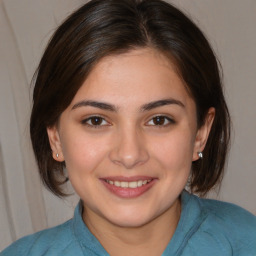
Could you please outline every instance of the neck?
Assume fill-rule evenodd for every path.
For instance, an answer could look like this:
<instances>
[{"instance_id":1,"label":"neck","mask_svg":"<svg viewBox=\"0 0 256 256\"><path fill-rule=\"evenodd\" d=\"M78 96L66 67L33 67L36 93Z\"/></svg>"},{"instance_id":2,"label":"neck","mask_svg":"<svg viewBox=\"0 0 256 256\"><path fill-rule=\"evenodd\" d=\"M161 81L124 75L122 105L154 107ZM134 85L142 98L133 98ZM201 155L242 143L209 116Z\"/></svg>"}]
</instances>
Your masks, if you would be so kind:
<instances>
[{"instance_id":1,"label":"neck","mask_svg":"<svg viewBox=\"0 0 256 256\"><path fill-rule=\"evenodd\" d=\"M83 215L84 221L89 229L111 256L116 256L120 255L125 256L139 255L141 256L145 255L149 256L161 255L164 251L171 239L176 229L180 217L181 207L179 198L173 205L159 216L147 223L139 227L121 227L108 222L101 217L91 212L85 208Z\"/></svg>"}]
</instances>

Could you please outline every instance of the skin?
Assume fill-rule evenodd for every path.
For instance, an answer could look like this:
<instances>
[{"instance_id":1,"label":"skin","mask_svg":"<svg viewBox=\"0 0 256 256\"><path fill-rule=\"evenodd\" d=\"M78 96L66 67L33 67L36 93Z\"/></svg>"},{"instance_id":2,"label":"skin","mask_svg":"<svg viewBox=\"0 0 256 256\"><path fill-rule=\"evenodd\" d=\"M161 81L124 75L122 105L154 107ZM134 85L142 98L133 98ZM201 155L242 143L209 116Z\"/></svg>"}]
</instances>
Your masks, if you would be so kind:
<instances>
[{"instance_id":1,"label":"skin","mask_svg":"<svg viewBox=\"0 0 256 256\"><path fill-rule=\"evenodd\" d=\"M203 152L214 117L215 112L213 108L209 109L204 125L198 129L196 119L196 108L195 103L188 93L182 81L175 71L175 67L167 58L157 51L149 48L135 50L119 55L105 57L97 64L76 94L69 107L61 114L58 125L47 129L54 159L58 161L65 161L71 183L83 202L84 209L83 214L84 221L92 232L111 255L155 255L159 255L163 252L174 233L179 220L181 209L179 197L187 182L190 172L192 162L198 159L198 152ZM117 195L108 190L101 179L107 177L116 177L135 178L139 176L154 177L154 183L144 194L131 198L124 198ZM99 102L107 104L107 109L102 109L102 105L88 106L88 101ZM159 100L160 104L150 104ZM168 103L163 104L163 100L168 100ZM102 117L95 120L95 116Z\"/></svg>"}]
</instances>

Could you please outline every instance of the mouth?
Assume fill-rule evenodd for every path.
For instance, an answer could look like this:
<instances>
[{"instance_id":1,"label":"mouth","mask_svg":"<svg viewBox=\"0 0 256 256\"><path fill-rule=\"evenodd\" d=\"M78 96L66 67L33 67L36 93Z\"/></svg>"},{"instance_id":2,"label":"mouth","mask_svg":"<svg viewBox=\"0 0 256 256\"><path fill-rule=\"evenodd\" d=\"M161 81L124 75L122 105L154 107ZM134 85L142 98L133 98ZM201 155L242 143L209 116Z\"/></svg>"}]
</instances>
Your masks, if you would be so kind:
<instances>
[{"instance_id":1,"label":"mouth","mask_svg":"<svg viewBox=\"0 0 256 256\"><path fill-rule=\"evenodd\" d=\"M141 180L128 182L129 181L118 181L110 180L106 180L104 181L111 185L118 187L125 188L136 188L144 186L152 181L154 179L149 179L145 180Z\"/></svg>"},{"instance_id":2,"label":"mouth","mask_svg":"<svg viewBox=\"0 0 256 256\"><path fill-rule=\"evenodd\" d=\"M150 189L151 189L157 180L156 178L148 177L110 177L106 178L100 179L108 190L115 195L122 198L134 198L140 196L146 192Z\"/></svg>"}]
</instances>

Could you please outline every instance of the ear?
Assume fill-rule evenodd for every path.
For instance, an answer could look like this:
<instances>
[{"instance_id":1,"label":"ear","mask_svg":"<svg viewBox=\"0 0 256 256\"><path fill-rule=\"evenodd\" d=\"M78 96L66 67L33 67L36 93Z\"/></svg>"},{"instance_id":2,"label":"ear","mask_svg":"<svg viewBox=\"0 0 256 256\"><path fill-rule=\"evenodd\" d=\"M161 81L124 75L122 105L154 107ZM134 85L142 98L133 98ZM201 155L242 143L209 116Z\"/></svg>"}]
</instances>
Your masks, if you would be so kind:
<instances>
[{"instance_id":1,"label":"ear","mask_svg":"<svg viewBox=\"0 0 256 256\"><path fill-rule=\"evenodd\" d=\"M58 129L57 129L56 125L52 127L47 127L47 131L50 145L52 150L52 155L55 160L59 162L63 162L64 160L60 138Z\"/></svg>"},{"instance_id":2,"label":"ear","mask_svg":"<svg viewBox=\"0 0 256 256\"><path fill-rule=\"evenodd\" d=\"M193 157L193 161L195 161L199 159L198 153L203 151L207 142L208 137L210 132L215 115L215 110L213 107L209 108L209 109L205 118L205 121L203 125L199 128L197 132L194 146Z\"/></svg>"}]
</instances>

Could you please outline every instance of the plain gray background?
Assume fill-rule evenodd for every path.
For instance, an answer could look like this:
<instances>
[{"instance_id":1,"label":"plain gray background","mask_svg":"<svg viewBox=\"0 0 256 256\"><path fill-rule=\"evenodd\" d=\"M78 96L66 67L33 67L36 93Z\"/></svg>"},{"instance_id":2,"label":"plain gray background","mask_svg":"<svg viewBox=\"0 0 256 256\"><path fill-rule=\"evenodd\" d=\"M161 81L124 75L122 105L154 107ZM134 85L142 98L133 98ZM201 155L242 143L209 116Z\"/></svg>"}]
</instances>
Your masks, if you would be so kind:
<instances>
[{"instance_id":1,"label":"plain gray background","mask_svg":"<svg viewBox=\"0 0 256 256\"><path fill-rule=\"evenodd\" d=\"M30 144L28 134L31 99L30 81L46 43L57 25L71 12L85 1L79 0L0 0L0 231L0 250L13 241L20 237L38 230L58 224L71 217L77 201L76 195L61 201L43 189L37 174L37 170ZM256 0L173 0L172 2L189 14L193 19L206 34L213 46L223 65L224 75L225 92L233 121L232 148L229 159L225 178L219 195L212 193L210 197L235 203L256 214L256 151L255 147L256 143L256 112L256 83Z\"/></svg>"}]
</instances>

